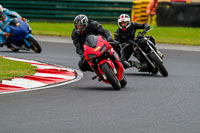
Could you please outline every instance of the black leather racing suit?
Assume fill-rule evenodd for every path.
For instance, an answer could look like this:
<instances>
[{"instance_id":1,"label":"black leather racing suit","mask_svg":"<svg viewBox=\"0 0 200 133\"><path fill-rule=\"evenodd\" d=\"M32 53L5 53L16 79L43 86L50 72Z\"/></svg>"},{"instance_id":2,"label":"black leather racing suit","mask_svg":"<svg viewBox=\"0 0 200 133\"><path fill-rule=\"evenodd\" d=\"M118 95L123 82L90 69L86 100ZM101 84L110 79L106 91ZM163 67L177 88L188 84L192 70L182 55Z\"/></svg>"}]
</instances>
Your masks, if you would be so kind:
<instances>
[{"instance_id":1,"label":"black leather racing suit","mask_svg":"<svg viewBox=\"0 0 200 133\"><path fill-rule=\"evenodd\" d=\"M133 49L131 45L127 45L129 44L129 40L130 40L134 41L135 37L135 33L137 29L147 29L151 27L149 25L145 23L146 24L139 24L135 22L131 22L131 26L129 27L125 30L124 30L120 28L118 28L114 34L114 37L116 41L120 41L118 42L123 46L121 47L125 47L122 50L121 60L124 61L125 59L127 62L133 52ZM137 43L140 45L146 45L146 39L145 41L142 37L141 39L139 39ZM154 41L153 37L150 37L150 38L155 44L155 39Z\"/></svg>"},{"instance_id":2,"label":"black leather racing suit","mask_svg":"<svg viewBox=\"0 0 200 133\"><path fill-rule=\"evenodd\" d=\"M80 69L80 70L85 71L92 71L91 68L85 59L83 53L84 55L83 45L85 42L86 37L89 35L99 35L99 34L106 38L106 39L113 40L112 37L111 33L107 30L106 30L96 21L90 20L89 19L87 28L83 31L81 33L76 31L75 28L72 32L72 36L71 37L76 48L76 53L80 55L81 58L78 64L78 65Z\"/></svg>"}]
</instances>

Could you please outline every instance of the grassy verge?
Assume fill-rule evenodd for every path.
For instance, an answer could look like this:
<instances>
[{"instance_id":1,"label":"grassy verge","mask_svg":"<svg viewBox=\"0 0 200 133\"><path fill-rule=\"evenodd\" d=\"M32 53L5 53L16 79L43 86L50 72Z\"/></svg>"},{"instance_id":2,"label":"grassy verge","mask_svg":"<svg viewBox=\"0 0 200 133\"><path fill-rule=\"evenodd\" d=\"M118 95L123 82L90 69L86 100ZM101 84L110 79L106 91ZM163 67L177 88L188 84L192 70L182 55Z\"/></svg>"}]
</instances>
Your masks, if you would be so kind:
<instances>
[{"instance_id":1,"label":"grassy verge","mask_svg":"<svg viewBox=\"0 0 200 133\"><path fill-rule=\"evenodd\" d=\"M178 27L157 27L148 33L148 35L151 35L155 37L157 42L160 43L180 44L189 45L200 45L200 28L179 27ZM75 26L71 23L57 23L39 22L30 22L30 26L32 27L33 33L33 34L44 35L62 36L71 37L71 33L74 27ZM114 33L118 27L117 24L101 24L103 25L105 29L108 29L113 35Z\"/></svg>"},{"instance_id":2,"label":"grassy verge","mask_svg":"<svg viewBox=\"0 0 200 133\"><path fill-rule=\"evenodd\" d=\"M14 77L23 77L25 75L32 75L36 72L37 68L38 67L33 66L30 64L17 61L16 61L5 59L1 57L0 58L0 82L4 79L10 79Z\"/></svg>"}]
</instances>

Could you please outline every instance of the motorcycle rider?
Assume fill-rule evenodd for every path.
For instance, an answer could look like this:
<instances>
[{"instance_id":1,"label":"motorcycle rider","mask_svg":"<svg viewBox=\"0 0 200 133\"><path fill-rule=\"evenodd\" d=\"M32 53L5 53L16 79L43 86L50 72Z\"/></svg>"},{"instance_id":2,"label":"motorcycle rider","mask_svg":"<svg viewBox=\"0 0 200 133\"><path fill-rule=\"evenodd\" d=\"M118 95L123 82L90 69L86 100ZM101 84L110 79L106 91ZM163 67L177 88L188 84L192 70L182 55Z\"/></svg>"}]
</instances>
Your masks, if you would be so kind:
<instances>
[{"instance_id":1,"label":"motorcycle rider","mask_svg":"<svg viewBox=\"0 0 200 133\"><path fill-rule=\"evenodd\" d=\"M148 23L140 24L135 22L131 22L130 19L129 15L125 14L121 14L118 18L118 24L119 28L115 31L114 36L115 40L119 42L122 48L121 53L122 54L121 57L122 62L125 68L134 67L135 67L139 70L144 69L144 68L146 65L142 63L136 62L138 61L133 61L129 60L129 59L131 55L134 51L132 46L130 45L128 45L130 40L135 42L136 38L135 37L135 33L137 29L144 29L149 30L150 28L149 24ZM137 40L138 45L139 45L144 48L145 47L147 42L144 38L141 38ZM155 45L155 39L151 36L147 36L148 40L149 38ZM156 48L156 50L161 58L163 58L163 54L159 51Z\"/></svg>"},{"instance_id":2,"label":"motorcycle rider","mask_svg":"<svg viewBox=\"0 0 200 133\"><path fill-rule=\"evenodd\" d=\"M13 11L8 10L10 9L5 8L4 9L2 5L0 5L0 47L3 47L5 44L8 48L12 48L11 47L10 43L6 41L7 39L10 35L10 33L5 32L5 23L6 23L8 22L10 18L19 18L24 21L26 21L26 19L20 16L17 12Z\"/></svg>"},{"instance_id":3,"label":"motorcycle rider","mask_svg":"<svg viewBox=\"0 0 200 133\"><path fill-rule=\"evenodd\" d=\"M110 32L102 27L102 25L96 21L92 20L88 20L88 17L86 15L80 14L81 15L77 15L74 20L74 24L75 28L73 29L71 37L76 48L76 53L80 56L80 60L78 64L79 67L81 71L92 71L91 67L89 65L85 59L84 56L83 44L85 43L85 40L87 36L92 34L95 35L99 35L99 34L106 38L107 41L109 42L113 42L111 44L114 49L117 49L117 45L113 39L112 40L112 36Z\"/></svg>"}]
</instances>

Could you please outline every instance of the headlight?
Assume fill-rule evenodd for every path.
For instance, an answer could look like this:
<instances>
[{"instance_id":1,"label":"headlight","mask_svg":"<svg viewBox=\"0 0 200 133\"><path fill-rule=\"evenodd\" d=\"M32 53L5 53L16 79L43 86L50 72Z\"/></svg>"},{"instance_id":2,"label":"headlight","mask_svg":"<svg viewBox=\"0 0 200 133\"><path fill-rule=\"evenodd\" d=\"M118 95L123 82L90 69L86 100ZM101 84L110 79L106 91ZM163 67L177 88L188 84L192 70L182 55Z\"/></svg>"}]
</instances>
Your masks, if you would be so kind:
<instances>
[{"instance_id":1,"label":"headlight","mask_svg":"<svg viewBox=\"0 0 200 133\"><path fill-rule=\"evenodd\" d=\"M107 46L105 44L100 51L100 53L103 53L107 48Z\"/></svg>"},{"instance_id":2,"label":"headlight","mask_svg":"<svg viewBox=\"0 0 200 133\"><path fill-rule=\"evenodd\" d=\"M20 24L21 23L16 23L16 26L19 26Z\"/></svg>"},{"instance_id":3,"label":"headlight","mask_svg":"<svg viewBox=\"0 0 200 133\"><path fill-rule=\"evenodd\" d=\"M96 57L98 55L94 54L87 54L88 58L91 58L89 59Z\"/></svg>"}]
</instances>

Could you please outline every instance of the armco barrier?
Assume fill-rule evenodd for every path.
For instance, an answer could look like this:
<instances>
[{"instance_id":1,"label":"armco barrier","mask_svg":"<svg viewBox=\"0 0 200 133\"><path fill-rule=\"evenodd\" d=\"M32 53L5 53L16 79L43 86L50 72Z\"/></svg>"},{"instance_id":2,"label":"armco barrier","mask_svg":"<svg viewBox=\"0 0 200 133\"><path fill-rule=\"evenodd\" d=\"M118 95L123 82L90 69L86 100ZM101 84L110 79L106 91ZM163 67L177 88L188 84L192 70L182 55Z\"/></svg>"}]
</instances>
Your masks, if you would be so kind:
<instances>
[{"instance_id":1,"label":"armco barrier","mask_svg":"<svg viewBox=\"0 0 200 133\"><path fill-rule=\"evenodd\" d=\"M73 21L74 17L79 14L83 14L88 15L89 19L94 19L99 21L110 22L116 22L119 15L123 13L125 13L131 15L132 8L133 2L131 1L122 1L100 0L16 0L0 0L0 4L1 4L6 8L17 11L21 15L26 18L30 20L39 21L55 21L59 22L64 21Z\"/></svg>"},{"instance_id":2,"label":"armco barrier","mask_svg":"<svg viewBox=\"0 0 200 133\"><path fill-rule=\"evenodd\" d=\"M196 27L200 27L200 3L189 3L191 4L183 3L176 3L170 2L172 3L159 3L157 10L157 22L158 26L183 26Z\"/></svg>"}]
</instances>

